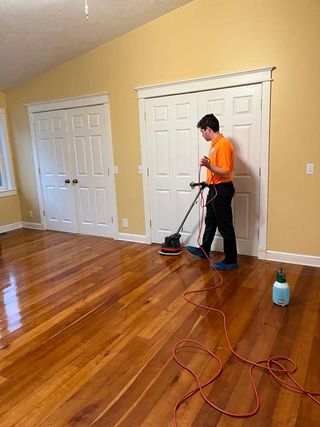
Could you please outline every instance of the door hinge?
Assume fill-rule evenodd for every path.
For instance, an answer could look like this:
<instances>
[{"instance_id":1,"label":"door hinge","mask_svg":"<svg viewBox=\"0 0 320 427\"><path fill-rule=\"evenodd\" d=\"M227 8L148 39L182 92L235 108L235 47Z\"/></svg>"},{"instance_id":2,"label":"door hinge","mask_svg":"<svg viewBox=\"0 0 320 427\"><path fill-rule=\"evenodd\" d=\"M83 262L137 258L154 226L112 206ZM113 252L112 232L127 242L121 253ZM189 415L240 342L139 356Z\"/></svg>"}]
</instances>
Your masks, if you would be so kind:
<instances>
[{"instance_id":1,"label":"door hinge","mask_svg":"<svg viewBox=\"0 0 320 427\"><path fill-rule=\"evenodd\" d=\"M43 216L45 216L45 210L43 210Z\"/></svg>"},{"instance_id":2,"label":"door hinge","mask_svg":"<svg viewBox=\"0 0 320 427\"><path fill-rule=\"evenodd\" d=\"M41 175L41 171L39 166L38 168L38 172L40 176Z\"/></svg>"},{"instance_id":3,"label":"door hinge","mask_svg":"<svg viewBox=\"0 0 320 427\"><path fill-rule=\"evenodd\" d=\"M110 171L108 167L107 172L108 170L108 176L110 176Z\"/></svg>"},{"instance_id":4,"label":"door hinge","mask_svg":"<svg viewBox=\"0 0 320 427\"><path fill-rule=\"evenodd\" d=\"M149 168L147 168L147 176L149 176Z\"/></svg>"},{"instance_id":5,"label":"door hinge","mask_svg":"<svg viewBox=\"0 0 320 427\"><path fill-rule=\"evenodd\" d=\"M152 224L151 220L152 219L149 220L150 227L150 229Z\"/></svg>"},{"instance_id":6,"label":"door hinge","mask_svg":"<svg viewBox=\"0 0 320 427\"><path fill-rule=\"evenodd\" d=\"M259 168L259 177L261 177L261 168Z\"/></svg>"},{"instance_id":7,"label":"door hinge","mask_svg":"<svg viewBox=\"0 0 320 427\"><path fill-rule=\"evenodd\" d=\"M111 222L113 225L113 216L111 216Z\"/></svg>"},{"instance_id":8,"label":"door hinge","mask_svg":"<svg viewBox=\"0 0 320 427\"><path fill-rule=\"evenodd\" d=\"M145 111L144 114L144 120L147 121L147 115Z\"/></svg>"},{"instance_id":9,"label":"door hinge","mask_svg":"<svg viewBox=\"0 0 320 427\"><path fill-rule=\"evenodd\" d=\"M260 107L262 111L263 102L263 99L261 97L260 102Z\"/></svg>"}]
</instances>

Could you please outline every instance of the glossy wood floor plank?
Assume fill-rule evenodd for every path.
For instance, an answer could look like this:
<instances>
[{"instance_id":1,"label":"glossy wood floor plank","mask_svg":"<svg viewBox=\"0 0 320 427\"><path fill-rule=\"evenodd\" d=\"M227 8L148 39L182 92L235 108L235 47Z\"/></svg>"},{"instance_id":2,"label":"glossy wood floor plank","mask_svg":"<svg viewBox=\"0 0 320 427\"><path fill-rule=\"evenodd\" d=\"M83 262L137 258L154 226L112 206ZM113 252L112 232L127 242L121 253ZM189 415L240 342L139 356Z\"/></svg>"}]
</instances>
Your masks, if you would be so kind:
<instances>
[{"instance_id":1,"label":"glossy wood floor plank","mask_svg":"<svg viewBox=\"0 0 320 427\"><path fill-rule=\"evenodd\" d=\"M188 338L199 340L217 354L224 363L224 372L214 384L206 388L206 394L213 402L230 411L245 412L254 406L254 396L249 383L248 366L235 358L228 349L220 315L195 308L182 298L183 292L213 285L215 278L206 261L200 261L186 253L178 257L162 257L158 255L159 247L95 237L36 230L17 230L0 236L0 426L73 426L130 427L134 426L159 427L172 425L172 412L176 401L195 386L193 378L172 360L172 348L179 339ZM223 310L226 314L231 342L242 356L255 361L274 355L285 355L293 358L299 366L294 378L307 388L320 391L320 269L286 264L287 278L291 288L291 302L287 309L272 305L271 292L278 264L240 256L241 269L223 273L224 283L221 288L192 296L194 301ZM255 370L254 375L261 398L261 407L257 415L248 419L235 419L221 414L208 406L197 394L181 406L178 413L178 425L185 427L217 426L222 427L259 426L320 426L320 408L309 399L282 388L262 370ZM217 362L192 347L179 353L183 361L196 371L204 382L217 368Z\"/></svg>"}]
</instances>

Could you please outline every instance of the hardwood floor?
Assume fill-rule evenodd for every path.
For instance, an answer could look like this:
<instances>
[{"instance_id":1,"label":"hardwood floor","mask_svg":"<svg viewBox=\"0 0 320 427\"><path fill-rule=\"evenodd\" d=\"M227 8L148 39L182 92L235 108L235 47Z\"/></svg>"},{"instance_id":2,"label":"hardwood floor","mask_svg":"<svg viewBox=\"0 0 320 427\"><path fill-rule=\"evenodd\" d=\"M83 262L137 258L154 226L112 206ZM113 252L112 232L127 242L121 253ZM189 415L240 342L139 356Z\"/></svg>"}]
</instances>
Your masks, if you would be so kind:
<instances>
[{"instance_id":1,"label":"hardwood floor","mask_svg":"<svg viewBox=\"0 0 320 427\"><path fill-rule=\"evenodd\" d=\"M45 231L19 230L0 235L0 426L137 426L160 427L172 425L173 406L183 394L195 387L193 378L172 360L172 349L177 340L188 337L204 343L223 360L224 371L214 384L206 388L206 395L217 404L230 411L246 412L254 407L254 396L248 380L249 367L230 354L224 335L221 317L190 305L182 297L184 291L214 284L214 277L206 261L197 260L187 253L177 257L162 257L158 254L159 246L130 243L103 238ZM308 389L320 391L320 269L295 265L284 265L291 290L291 302L287 309L272 305L272 287L279 264L240 257L240 270L223 273L224 283L220 289L196 295L193 300L222 309L227 315L230 338L238 353L252 360L261 360L273 355L285 355L294 359L298 366L294 378ZM179 427L217 426L221 427L256 426L320 426L320 407L308 398L283 388L264 371L255 370L254 374L261 400L261 408L255 416L247 419L237 419L222 415L203 402L198 393L180 407L177 418ZM203 382L216 370L217 364L200 351L188 347L181 355L182 360L199 373Z\"/></svg>"}]
</instances>

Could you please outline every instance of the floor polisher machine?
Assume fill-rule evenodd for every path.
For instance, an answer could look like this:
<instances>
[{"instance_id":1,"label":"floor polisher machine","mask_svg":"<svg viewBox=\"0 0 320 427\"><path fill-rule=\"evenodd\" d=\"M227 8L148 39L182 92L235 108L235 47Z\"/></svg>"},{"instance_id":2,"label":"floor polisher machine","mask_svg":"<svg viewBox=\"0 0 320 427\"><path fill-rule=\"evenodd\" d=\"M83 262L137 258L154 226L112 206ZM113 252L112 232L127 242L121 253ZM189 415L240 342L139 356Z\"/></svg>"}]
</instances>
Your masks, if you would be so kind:
<instances>
[{"instance_id":1,"label":"floor polisher machine","mask_svg":"<svg viewBox=\"0 0 320 427\"><path fill-rule=\"evenodd\" d=\"M174 256L182 254L182 247L180 241L181 234L180 233L186 220L190 213L198 198L205 187L207 187L207 182L201 182L197 183L191 182L190 185L191 188L196 188L194 187L199 186L199 190L195 198L187 212L177 231L173 234L165 238L165 242L161 246L159 253L161 255L170 256Z\"/></svg>"}]
</instances>

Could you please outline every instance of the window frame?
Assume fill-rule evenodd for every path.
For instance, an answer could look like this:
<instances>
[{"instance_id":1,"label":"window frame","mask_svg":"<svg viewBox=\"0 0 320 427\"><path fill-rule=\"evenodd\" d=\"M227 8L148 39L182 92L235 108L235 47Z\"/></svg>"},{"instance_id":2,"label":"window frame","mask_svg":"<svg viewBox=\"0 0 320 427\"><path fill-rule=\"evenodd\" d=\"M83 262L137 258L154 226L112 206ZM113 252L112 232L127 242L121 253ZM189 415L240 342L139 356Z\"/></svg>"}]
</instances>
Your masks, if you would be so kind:
<instances>
[{"instance_id":1,"label":"window frame","mask_svg":"<svg viewBox=\"0 0 320 427\"><path fill-rule=\"evenodd\" d=\"M8 131L6 113L5 109L0 107L0 165L2 180L2 185L0 188L0 197L15 195L17 194L14 174L13 167L12 157L10 147Z\"/></svg>"}]
</instances>

